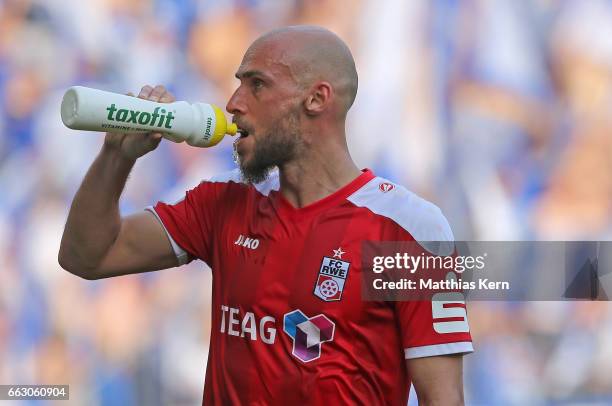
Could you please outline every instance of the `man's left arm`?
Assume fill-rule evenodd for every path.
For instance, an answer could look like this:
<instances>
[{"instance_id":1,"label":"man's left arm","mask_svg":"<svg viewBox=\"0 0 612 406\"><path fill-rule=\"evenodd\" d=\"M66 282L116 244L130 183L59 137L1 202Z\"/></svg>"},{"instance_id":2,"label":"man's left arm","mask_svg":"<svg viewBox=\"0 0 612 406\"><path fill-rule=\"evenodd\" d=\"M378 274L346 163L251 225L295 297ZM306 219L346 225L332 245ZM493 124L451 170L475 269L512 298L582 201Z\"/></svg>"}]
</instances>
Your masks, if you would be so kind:
<instances>
[{"instance_id":1,"label":"man's left arm","mask_svg":"<svg viewBox=\"0 0 612 406\"><path fill-rule=\"evenodd\" d=\"M436 406L440 405L449 406L457 406L464 405L463 392L463 354L446 355L407 359L407 367L417 394L419 406Z\"/></svg>"}]
</instances>

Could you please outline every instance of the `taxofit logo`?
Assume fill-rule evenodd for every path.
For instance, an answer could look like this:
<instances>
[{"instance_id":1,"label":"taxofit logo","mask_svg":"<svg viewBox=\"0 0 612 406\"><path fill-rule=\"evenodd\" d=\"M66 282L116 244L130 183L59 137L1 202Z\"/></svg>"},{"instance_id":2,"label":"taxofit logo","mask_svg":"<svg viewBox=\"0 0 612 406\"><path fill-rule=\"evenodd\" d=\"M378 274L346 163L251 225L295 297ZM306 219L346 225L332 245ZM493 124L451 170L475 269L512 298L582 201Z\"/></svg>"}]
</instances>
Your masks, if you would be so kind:
<instances>
[{"instance_id":1,"label":"taxofit logo","mask_svg":"<svg viewBox=\"0 0 612 406\"><path fill-rule=\"evenodd\" d=\"M175 118L171 111L167 111L164 108L156 107L152 113L151 112L139 111L127 109L118 109L114 103L106 108L108 112L107 120L145 125L155 126L155 127L171 129L173 124L171 123Z\"/></svg>"},{"instance_id":2,"label":"taxofit logo","mask_svg":"<svg viewBox=\"0 0 612 406\"><path fill-rule=\"evenodd\" d=\"M332 341L334 337L335 324L324 315L320 314L310 318L306 317L300 310L295 310L284 315L283 330L293 341L293 345L292 354L302 362L309 362L318 359L321 354L321 347L324 342Z\"/></svg>"}]
</instances>

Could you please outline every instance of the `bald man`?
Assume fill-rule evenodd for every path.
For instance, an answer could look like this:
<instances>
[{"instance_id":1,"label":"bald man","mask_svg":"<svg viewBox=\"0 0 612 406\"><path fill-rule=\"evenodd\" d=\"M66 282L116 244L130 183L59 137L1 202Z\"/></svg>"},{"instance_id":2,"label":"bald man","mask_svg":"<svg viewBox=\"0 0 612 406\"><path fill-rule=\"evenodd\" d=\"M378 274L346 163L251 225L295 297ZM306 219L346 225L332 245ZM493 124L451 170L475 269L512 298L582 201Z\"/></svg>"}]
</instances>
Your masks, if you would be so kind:
<instances>
[{"instance_id":1,"label":"bald man","mask_svg":"<svg viewBox=\"0 0 612 406\"><path fill-rule=\"evenodd\" d=\"M355 165L346 146L345 119L357 93L357 74L350 50L336 35L322 28L301 26L278 29L257 39L248 49L235 76L241 81L226 107L243 132L235 147L240 169L200 183L175 204L159 203L138 214L121 218L118 201L135 160L158 147L162 134L107 134L103 148L92 165L76 195L69 213L59 255L60 264L68 271L89 280L174 267L198 258L209 265L213 273L212 328L203 404L305 405L310 404L406 405L411 381L422 405L462 405L462 354L473 351L464 305L454 306L452 316L429 301L386 302L361 299L361 242L366 241L452 241L449 225L437 207L394 183ZM163 86L144 86L137 97L168 103L175 99Z\"/></svg>"}]
</instances>

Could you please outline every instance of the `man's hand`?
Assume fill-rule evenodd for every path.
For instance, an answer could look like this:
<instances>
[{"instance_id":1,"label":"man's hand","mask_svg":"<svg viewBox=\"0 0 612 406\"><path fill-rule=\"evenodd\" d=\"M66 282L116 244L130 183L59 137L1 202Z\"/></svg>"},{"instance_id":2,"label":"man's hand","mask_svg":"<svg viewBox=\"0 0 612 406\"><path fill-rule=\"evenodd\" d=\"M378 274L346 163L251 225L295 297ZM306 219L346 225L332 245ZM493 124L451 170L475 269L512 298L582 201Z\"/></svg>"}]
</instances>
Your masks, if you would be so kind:
<instances>
[{"instance_id":1,"label":"man's hand","mask_svg":"<svg viewBox=\"0 0 612 406\"><path fill-rule=\"evenodd\" d=\"M157 148L162 138L162 133L158 132L140 133L112 133L108 132L105 138L105 146L111 149L118 150L123 158L134 161L138 158ZM138 98L156 102L167 103L175 102L175 97L165 89L165 87L160 85L153 87L145 84L139 93ZM132 92L127 95L133 96Z\"/></svg>"}]
</instances>

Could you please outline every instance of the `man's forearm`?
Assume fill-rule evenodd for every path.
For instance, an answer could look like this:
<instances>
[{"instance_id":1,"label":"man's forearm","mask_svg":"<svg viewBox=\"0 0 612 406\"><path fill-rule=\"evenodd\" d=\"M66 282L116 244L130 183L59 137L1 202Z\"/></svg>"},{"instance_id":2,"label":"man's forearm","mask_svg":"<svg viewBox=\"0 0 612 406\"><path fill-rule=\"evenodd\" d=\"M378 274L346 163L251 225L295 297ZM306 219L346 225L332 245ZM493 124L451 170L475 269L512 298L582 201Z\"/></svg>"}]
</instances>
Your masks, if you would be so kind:
<instances>
[{"instance_id":1,"label":"man's forearm","mask_svg":"<svg viewBox=\"0 0 612 406\"><path fill-rule=\"evenodd\" d=\"M100 263L117 237L121 226L121 219L119 211L119 199L130 171L135 161L123 157L118 150L105 145L88 171L72 203L62 238L59 255L59 261L63 268L80 276L87 277L86 272L96 268Z\"/></svg>"}]
</instances>

